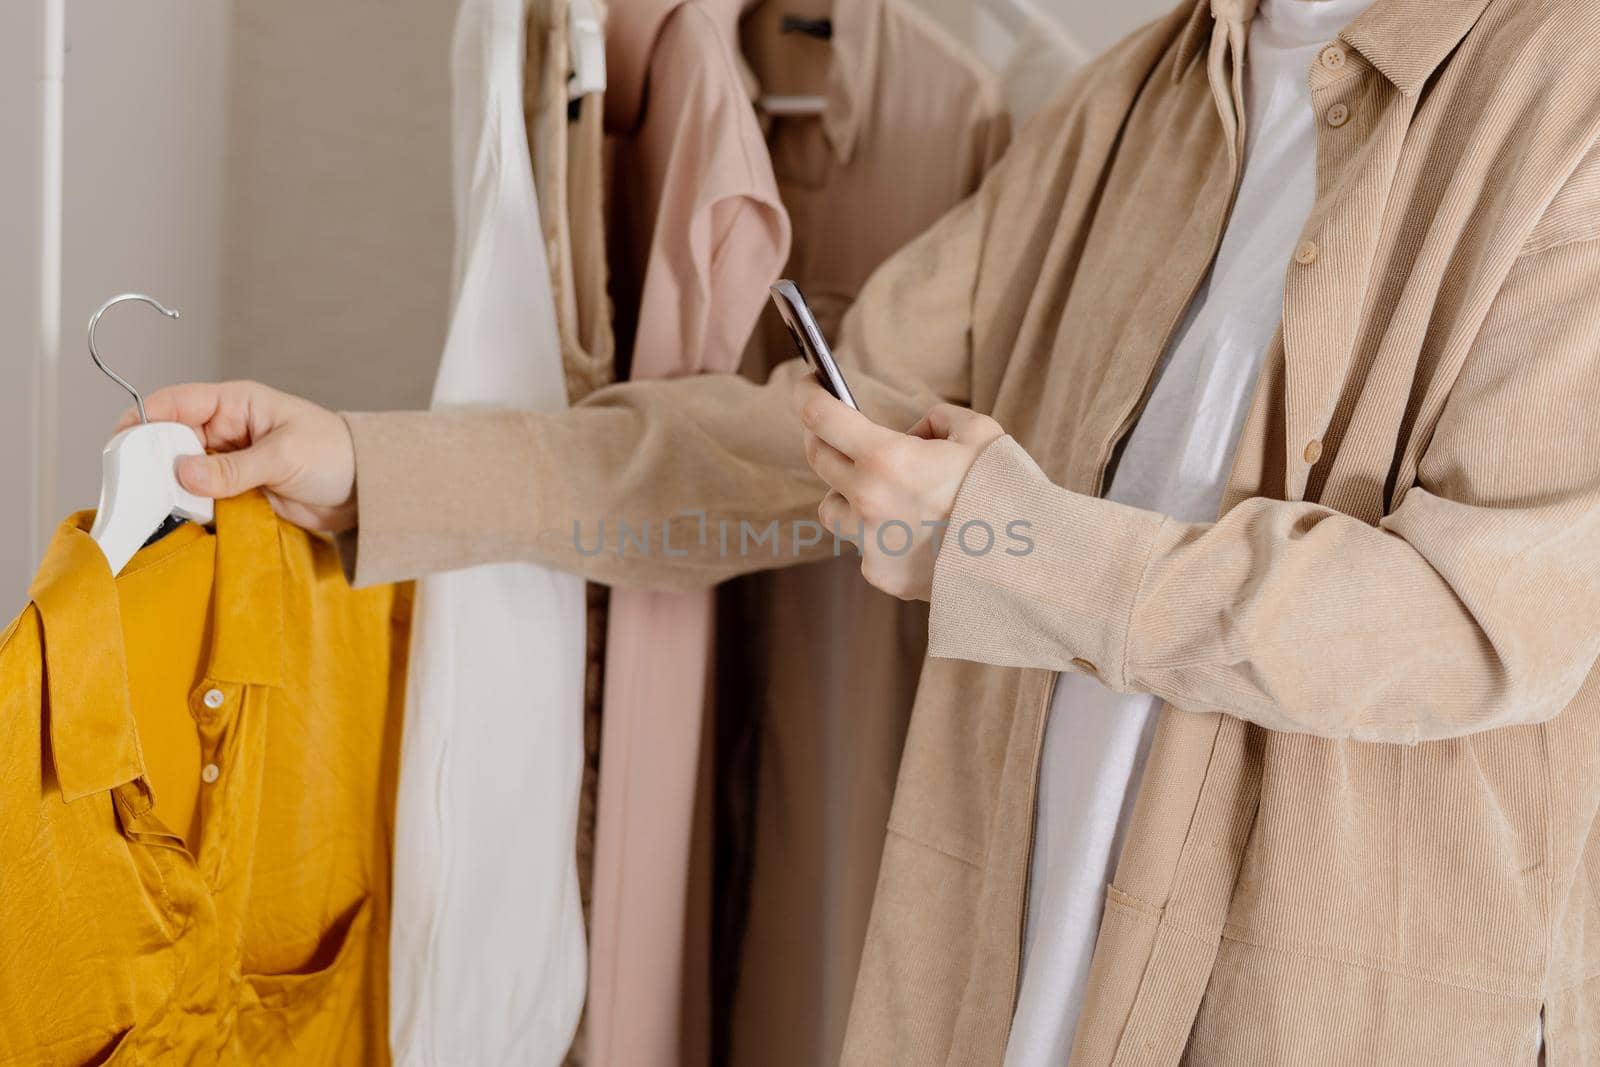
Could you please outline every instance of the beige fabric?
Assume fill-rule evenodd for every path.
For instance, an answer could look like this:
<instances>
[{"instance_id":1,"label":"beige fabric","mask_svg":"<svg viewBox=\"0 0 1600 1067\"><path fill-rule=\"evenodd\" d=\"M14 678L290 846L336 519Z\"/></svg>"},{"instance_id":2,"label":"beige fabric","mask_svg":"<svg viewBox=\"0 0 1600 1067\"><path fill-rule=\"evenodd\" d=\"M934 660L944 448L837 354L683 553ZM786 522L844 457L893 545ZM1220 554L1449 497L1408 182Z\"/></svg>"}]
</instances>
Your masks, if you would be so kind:
<instances>
[{"instance_id":1,"label":"beige fabric","mask_svg":"<svg viewBox=\"0 0 1600 1067\"><path fill-rule=\"evenodd\" d=\"M1378 0L1309 75L1319 115L1343 103L1349 121L1319 127L1319 196L1286 283L1284 341L1271 351L1232 471L1227 514L1218 524L1178 524L1092 498L1170 334L1214 253L1236 182L1231 53L1245 33L1188 4L1089 65L967 203L876 274L845 326L853 386L875 418L898 424L936 393L993 413L1012 434L982 456L958 498L956 519L1033 520L1033 556L942 554L935 580L931 648L925 668L904 760L844 1057L848 1063L993 1064L1001 1058L1014 999L1040 735L1053 672L1092 663L1108 683L1168 697L1114 883L1074 1054L1075 1064L1529 1062L1541 1011L1550 1064L1588 1062L1600 1047L1594 817L1600 806L1600 683L1593 680L1600 595L1600 104L1586 72L1600 44L1600 9L1577 0ZM805 518L818 499L786 409L787 366L767 390L727 377L610 389L561 416L353 416L362 510L358 576L372 581L485 558L534 557L611 581L695 586L771 560L718 557L585 557L573 548L571 518L670 512L687 496L730 518Z\"/></svg>"},{"instance_id":2,"label":"beige fabric","mask_svg":"<svg viewBox=\"0 0 1600 1067\"><path fill-rule=\"evenodd\" d=\"M614 344L608 288L603 202L603 97L591 93L572 106L566 93L572 65L569 47L570 0L535 0L529 6L524 75L524 113L546 241L567 392L572 403L614 380ZM592 926L593 883L605 645L610 591L594 582L586 587L586 652L584 706L584 762L576 838L580 898L587 932ZM587 1064L587 1006L564 1063L571 1067ZM606 18L606 4L596 0L597 11Z\"/></svg>"},{"instance_id":3,"label":"beige fabric","mask_svg":"<svg viewBox=\"0 0 1600 1067\"><path fill-rule=\"evenodd\" d=\"M586 649L583 734L584 764L577 819L576 844L580 902L583 912L586 936L592 933L593 915L593 884L597 814L604 672L604 657L610 590L590 581L586 586ZM567 1067L584 1067L588 1062L588 998L563 1065Z\"/></svg>"},{"instance_id":4,"label":"beige fabric","mask_svg":"<svg viewBox=\"0 0 1600 1067\"><path fill-rule=\"evenodd\" d=\"M754 798L752 841L735 850L734 869L749 868L744 908L726 907L718 921L736 927L731 944L719 943L733 996L725 1014L731 1062L803 1067L838 1061L863 945L901 752L927 644L927 605L903 603L867 586L853 553L844 558L743 577L719 590L719 730L754 733L754 790L723 763L724 788ZM997 79L918 10L901 0L770 0L755 7L741 22L742 50L763 93L821 96L830 103L824 116L768 120L767 141L795 240L785 276L798 281L830 337L874 269L974 190L1008 143L1007 106ZM746 357L745 370L759 381L796 353L779 315L766 315ZM832 41L781 31L782 17L832 17Z\"/></svg>"},{"instance_id":5,"label":"beige fabric","mask_svg":"<svg viewBox=\"0 0 1600 1067\"><path fill-rule=\"evenodd\" d=\"M569 400L574 403L615 379L614 352L606 257L606 233L603 214L604 103L602 95L590 94L569 106L568 83L572 70L569 42L570 0L534 0L530 5L524 85L525 113L552 273ZM606 4L596 2L597 11L606 19Z\"/></svg>"}]
</instances>

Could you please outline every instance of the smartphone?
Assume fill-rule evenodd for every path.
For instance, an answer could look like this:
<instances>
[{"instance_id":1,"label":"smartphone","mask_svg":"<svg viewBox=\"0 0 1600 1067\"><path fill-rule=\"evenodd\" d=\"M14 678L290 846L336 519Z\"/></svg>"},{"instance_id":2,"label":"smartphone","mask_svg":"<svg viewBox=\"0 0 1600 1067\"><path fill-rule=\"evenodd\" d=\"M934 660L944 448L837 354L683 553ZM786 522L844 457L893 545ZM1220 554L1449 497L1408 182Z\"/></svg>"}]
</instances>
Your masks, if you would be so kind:
<instances>
[{"instance_id":1,"label":"smartphone","mask_svg":"<svg viewBox=\"0 0 1600 1067\"><path fill-rule=\"evenodd\" d=\"M840 368L836 362L817 322L798 286L791 280L779 280L770 290L774 302L798 350L824 389L853 409L860 410Z\"/></svg>"}]
</instances>

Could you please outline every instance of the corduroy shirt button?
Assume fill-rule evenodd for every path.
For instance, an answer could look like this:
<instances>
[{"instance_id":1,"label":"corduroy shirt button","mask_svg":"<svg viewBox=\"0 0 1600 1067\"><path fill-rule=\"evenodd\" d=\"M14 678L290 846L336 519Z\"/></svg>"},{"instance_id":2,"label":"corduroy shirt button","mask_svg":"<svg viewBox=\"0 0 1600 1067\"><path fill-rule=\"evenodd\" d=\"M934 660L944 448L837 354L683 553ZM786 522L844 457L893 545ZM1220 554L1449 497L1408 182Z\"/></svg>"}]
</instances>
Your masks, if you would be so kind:
<instances>
[{"instance_id":1,"label":"corduroy shirt button","mask_svg":"<svg viewBox=\"0 0 1600 1067\"><path fill-rule=\"evenodd\" d=\"M1343 49L1336 45L1330 45L1321 52L1319 59L1324 68L1331 71L1341 70L1346 64L1346 55Z\"/></svg>"},{"instance_id":2,"label":"corduroy shirt button","mask_svg":"<svg viewBox=\"0 0 1600 1067\"><path fill-rule=\"evenodd\" d=\"M1075 658L1071 660L1071 665L1075 668L1087 674L1094 675L1098 675L1098 669L1094 663L1086 659L1080 658Z\"/></svg>"},{"instance_id":3,"label":"corduroy shirt button","mask_svg":"<svg viewBox=\"0 0 1600 1067\"><path fill-rule=\"evenodd\" d=\"M1303 453L1305 462L1309 465L1315 465L1321 457L1323 449L1322 442L1318 439L1313 439L1306 445Z\"/></svg>"},{"instance_id":4,"label":"corduroy shirt button","mask_svg":"<svg viewBox=\"0 0 1600 1067\"><path fill-rule=\"evenodd\" d=\"M1307 267L1317 261L1320 251L1319 247L1315 241L1305 240L1297 248L1295 254L1295 262Z\"/></svg>"},{"instance_id":5,"label":"corduroy shirt button","mask_svg":"<svg viewBox=\"0 0 1600 1067\"><path fill-rule=\"evenodd\" d=\"M1347 123L1350 117L1349 107L1342 103L1336 103L1330 107L1326 115L1326 119L1329 125L1335 128L1341 127Z\"/></svg>"}]
</instances>

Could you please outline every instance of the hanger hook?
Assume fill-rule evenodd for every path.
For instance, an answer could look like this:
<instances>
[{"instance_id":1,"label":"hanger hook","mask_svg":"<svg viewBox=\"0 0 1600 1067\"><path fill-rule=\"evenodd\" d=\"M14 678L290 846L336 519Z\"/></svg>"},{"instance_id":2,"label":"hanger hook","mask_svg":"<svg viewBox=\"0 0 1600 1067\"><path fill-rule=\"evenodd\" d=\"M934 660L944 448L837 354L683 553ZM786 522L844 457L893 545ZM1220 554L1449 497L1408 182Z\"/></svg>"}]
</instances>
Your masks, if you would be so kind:
<instances>
[{"instance_id":1,"label":"hanger hook","mask_svg":"<svg viewBox=\"0 0 1600 1067\"><path fill-rule=\"evenodd\" d=\"M96 345L96 331L100 320L104 313L117 304L129 301L138 301L148 304L170 319L180 319L179 310L167 308L151 296L135 293L125 293L113 297L100 306L90 317L87 330L89 351L94 364L105 374L130 394L135 399L141 423L149 423L142 395L125 379L107 365L98 353Z\"/></svg>"}]
</instances>

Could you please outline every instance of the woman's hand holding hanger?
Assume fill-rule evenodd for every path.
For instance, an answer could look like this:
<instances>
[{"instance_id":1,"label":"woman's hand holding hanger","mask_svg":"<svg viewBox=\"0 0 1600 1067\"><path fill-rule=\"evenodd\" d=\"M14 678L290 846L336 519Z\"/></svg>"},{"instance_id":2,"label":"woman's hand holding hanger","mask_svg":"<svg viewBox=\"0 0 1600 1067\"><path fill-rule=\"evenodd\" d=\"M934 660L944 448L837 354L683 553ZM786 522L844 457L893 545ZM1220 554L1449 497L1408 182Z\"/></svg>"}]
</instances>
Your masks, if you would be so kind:
<instances>
[{"instance_id":1,"label":"woman's hand holding hanger","mask_svg":"<svg viewBox=\"0 0 1600 1067\"><path fill-rule=\"evenodd\" d=\"M831 489L818 511L824 527L860 537L863 574L872 585L903 599L929 599L939 534L950 516L959 487L981 452L1005 432L992 418L947 403L934 407L906 434L879 426L829 395L807 374L796 383L794 399L804 430L807 461ZM160 389L144 399L150 420L179 422L194 428L211 455L182 459L177 472L182 485L198 495L221 499L262 487L282 519L328 535L353 529L357 516L354 445L345 421L337 414L311 402L251 381L189 385ZM118 429L133 425L139 416L130 408Z\"/></svg>"},{"instance_id":2,"label":"woman's hand holding hanger","mask_svg":"<svg viewBox=\"0 0 1600 1067\"><path fill-rule=\"evenodd\" d=\"M182 485L195 495L227 499L258 487L264 489L279 517L313 531L331 534L350 530L356 522L354 445L344 420L337 414L311 402L251 381L215 384L190 384L161 389L144 398L149 420L179 422L194 428L210 455L181 459L177 474ZM120 420L119 431L138 422L138 411L130 408Z\"/></svg>"}]
</instances>

